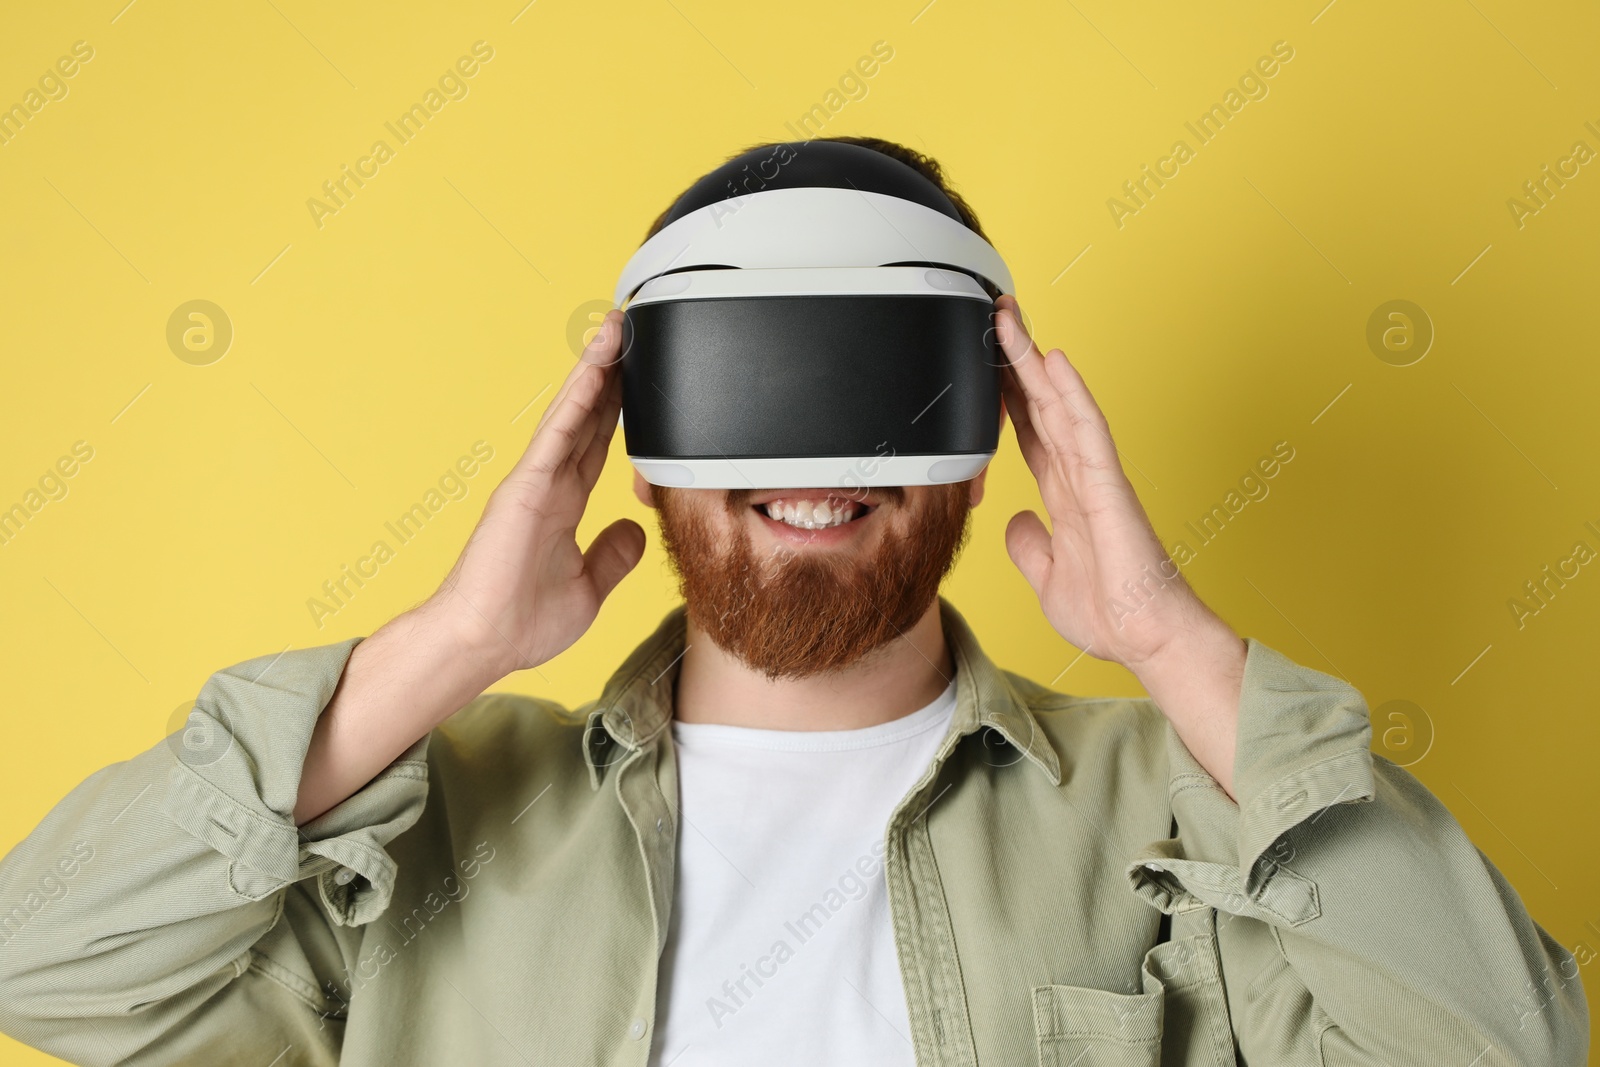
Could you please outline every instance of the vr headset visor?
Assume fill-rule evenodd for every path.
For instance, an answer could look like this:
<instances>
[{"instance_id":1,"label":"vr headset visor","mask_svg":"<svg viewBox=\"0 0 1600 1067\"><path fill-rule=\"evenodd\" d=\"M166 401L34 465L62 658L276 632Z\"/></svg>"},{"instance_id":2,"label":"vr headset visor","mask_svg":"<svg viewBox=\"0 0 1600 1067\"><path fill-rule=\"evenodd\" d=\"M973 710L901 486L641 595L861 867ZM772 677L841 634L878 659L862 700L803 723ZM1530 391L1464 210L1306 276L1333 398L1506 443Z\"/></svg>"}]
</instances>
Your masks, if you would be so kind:
<instances>
[{"instance_id":1,"label":"vr headset visor","mask_svg":"<svg viewBox=\"0 0 1600 1067\"><path fill-rule=\"evenodd\" d=\"M841 488L959 482L975 476L995 454L999 433L1001 360L992 319L995 295L1014 292L1010 274L995 248L966 226L939 188L906 165L865 147L826 142L829 150L851 149L825 160L830 179L846 178L846 186L794 185L685 205L704 181L679 200L687 209L644 244L621 272L614 299L624 311L622 347L622 423L629 460L651 484L700 488ZM815 153L825 142L807 142L795 151ZM899 169L887 184L881 161Z\"/></svg>"}]
</instances>

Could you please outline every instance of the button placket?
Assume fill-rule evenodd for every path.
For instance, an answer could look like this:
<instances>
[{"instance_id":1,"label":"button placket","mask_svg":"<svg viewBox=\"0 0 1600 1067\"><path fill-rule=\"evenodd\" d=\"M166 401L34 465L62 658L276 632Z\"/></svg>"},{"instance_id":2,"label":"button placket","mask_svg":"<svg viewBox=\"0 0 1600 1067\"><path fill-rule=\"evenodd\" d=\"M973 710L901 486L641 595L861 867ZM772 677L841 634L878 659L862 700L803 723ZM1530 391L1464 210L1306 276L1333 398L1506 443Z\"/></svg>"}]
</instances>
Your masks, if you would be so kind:
<instances>
[{"instance_id":1,"label":"button placket","mask_svg":"<svg viewBox=\"0 0 1600 1067\"><path fill-rule=\"evenodd\" d=\"M919 1054L929 1050L935 1064L968 1067L977 1061L961 976L955 961L954 934L927 824L928 810L938 798L933 788L939 776L933 773L919 792L920 799L908 799L890 828L884 869L889 891L891 917L905 981L915 1046Z\"/></svg>"}]
</instances>

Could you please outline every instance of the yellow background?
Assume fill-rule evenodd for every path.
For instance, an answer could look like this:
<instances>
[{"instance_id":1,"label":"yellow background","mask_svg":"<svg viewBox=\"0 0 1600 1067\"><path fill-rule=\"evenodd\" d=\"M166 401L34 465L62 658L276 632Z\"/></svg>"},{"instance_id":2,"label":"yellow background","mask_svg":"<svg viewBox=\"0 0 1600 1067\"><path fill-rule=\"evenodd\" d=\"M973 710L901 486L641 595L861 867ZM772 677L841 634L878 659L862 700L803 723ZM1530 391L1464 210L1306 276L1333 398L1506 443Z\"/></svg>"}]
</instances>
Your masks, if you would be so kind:
<instances>
[{"instance_id":1,"label":"yellow background","mask_svg":"<svg viewBox=\"0 0 1600 1067\"><path fill-rule=\"evenodd\" d=\"M650 221L688 184L739 147L782 138L881 39L894 53L820 131L893 138L940 159L1008 261L1041 345L1067 351L1107 412L1128 472L1164 541L1197 548L1188 580L1239 632L1358 685L1374 710L1374 745L1409 767L1447 804L1552 935L1587 961L1600 944L1595 837L1600 566L1586 565L1520 628L1507 603L1581 541L1600 551L1594 342L1600 164L1591 162L1520 229L1506 202L1600 126L1599 18L1591 4L1458 0L1402 4L979 4L964 0L774 5L685 0L414 5L112 1L11 6L0 42L0 106L18 100L81 39L95 54L1 151L0 508L16 503L81 439L95 454L0 552L6 744L0 746L0 847L10 848L85 775L155 744L212 671L250 657L366 634L433 591L572 362L568 324L611 289ZM1002 546L1005 520L1038 497L1009 436L947 592L1000 665L1079 694L1139 694L1131 674L1072 650L1049 628ZM619 435L580 536L629 514L651 533L650 551L574 649L502 686L580 703L676 600L649 514L632 497ZM481 438L494 460L320 630L305 605ZM1365 340L1369 315L1394 298L1422 306L1437 334L1424 359L1402 368L1379 359ZM226 356L204 367L178 360L165 341L168 316L194 298L223 307L235 332ZM398 147L384 129L480 39L495 53L411 143ZM1295 53L1209 145L1185 130L1280 40ZM1204 548L1187 530L1282 440L1295 456ZM319 229L305 203L382 137L396 156ZM1106 202L1182 138L1196 156L1119 229ZM0 1062L54 1062L0 1037ZM1404 719L1377 710L1396 699L1413 702Z\"/></svg>"}]
</instances>

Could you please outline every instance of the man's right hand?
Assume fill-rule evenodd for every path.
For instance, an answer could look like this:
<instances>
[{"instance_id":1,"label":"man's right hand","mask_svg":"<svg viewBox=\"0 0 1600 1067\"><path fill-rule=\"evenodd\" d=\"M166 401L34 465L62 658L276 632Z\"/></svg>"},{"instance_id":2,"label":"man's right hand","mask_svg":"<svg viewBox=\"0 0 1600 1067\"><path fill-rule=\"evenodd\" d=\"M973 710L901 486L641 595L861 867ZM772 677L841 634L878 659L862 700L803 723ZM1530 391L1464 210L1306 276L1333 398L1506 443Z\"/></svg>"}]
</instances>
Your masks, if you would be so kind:
<instances>
[{"instance_id":1,"label":"man's right hand","mask_svg":"<svg viewBox=\"0 0 1600 1067\"><path fill-rule=\"evenodd\" d=\"M522 458L494 490L469 541L439 590L416 611L450 629L492 677L485 686L512 672L539 666L572 645L592 624L606 595L640 562L645 546L645 531L632 519L618 519L602 530L584 552L574 534L607 457L621 404L620 344L622 313L612 310L545 412Z\"/></svg>"},{"instance_id":2,"label":"man's right hand","mask_svg":"<svg viewBox=\"0 0 1600 1067\"><path fill-rule=\"evenodd\" d=\"M574 534L604 464L620 409L622 312L612 310L546 410L523 457L490 496L483 515L449 575L430 598L387 623L353 648L332 698L318 719L306 754L293 817L301 826L355 793L436 726L510 672L540 665L573 644L592 624L605 597L641 559L646 535L636 522L621 518L608 526L581 552Z\"/></svg>"}]
</instances>

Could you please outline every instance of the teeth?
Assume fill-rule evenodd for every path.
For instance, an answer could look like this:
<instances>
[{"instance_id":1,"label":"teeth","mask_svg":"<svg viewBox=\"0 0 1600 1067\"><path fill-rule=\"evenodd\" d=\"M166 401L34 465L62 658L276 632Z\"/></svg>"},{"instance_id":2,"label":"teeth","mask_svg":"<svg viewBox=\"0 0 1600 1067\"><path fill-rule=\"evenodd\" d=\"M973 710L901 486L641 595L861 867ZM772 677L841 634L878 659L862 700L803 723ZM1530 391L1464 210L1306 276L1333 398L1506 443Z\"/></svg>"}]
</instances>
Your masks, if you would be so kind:
<instances>
[{"instance_id":1,"label":"teeth","mask_svg":"<svg viewBox=\"0 0 1600 1067\"><path fill-rule=\"evenodd\" d=\"M771 518L789 525L805 529L822 529L840 525L853 519L859 510L854 502L829 501L791 500L775 500L761 506L763 512Z\"/></svg>"}]
</instances>

